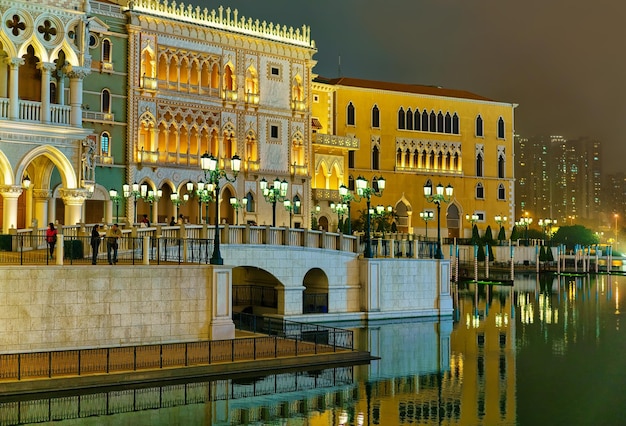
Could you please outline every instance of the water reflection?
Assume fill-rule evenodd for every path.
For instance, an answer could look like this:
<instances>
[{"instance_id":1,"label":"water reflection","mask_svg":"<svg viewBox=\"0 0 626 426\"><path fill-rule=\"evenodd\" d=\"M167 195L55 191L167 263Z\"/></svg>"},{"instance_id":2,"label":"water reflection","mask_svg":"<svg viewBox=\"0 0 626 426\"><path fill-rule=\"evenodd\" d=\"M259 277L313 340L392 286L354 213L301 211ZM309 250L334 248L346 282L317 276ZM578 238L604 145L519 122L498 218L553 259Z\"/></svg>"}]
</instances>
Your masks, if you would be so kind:
<instances>
[{"instance_id":1,"label":"water reflection","mask_svg":"<svg viewBox=\"0 0 626 426\"><path fill-rule=\"evenodd\" d=\"M378 323L366 327L352 326L356 346L382 358L367 365L325 370L182 384L79 395L33 401L0 401L0 424L17 424L50 420L49 413L54 413L55 424L109 424L312 425L515 425L566 424L570 425L623 424L626 402L622 386L626 381L626 337L620 329L620 287L626 283L626 277L605 276L561 277L516 276L515 287L463 284L454 289L455 312L453 319Z\"/></svg>"}]
</instances>

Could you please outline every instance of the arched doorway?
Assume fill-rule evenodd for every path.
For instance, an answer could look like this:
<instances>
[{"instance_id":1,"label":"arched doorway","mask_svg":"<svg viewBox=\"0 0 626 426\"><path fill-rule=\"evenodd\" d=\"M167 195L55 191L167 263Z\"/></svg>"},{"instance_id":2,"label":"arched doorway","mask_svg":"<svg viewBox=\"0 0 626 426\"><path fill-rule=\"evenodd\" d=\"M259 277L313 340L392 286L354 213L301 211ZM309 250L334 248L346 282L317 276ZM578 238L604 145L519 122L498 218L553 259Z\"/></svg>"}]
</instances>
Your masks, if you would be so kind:
<instances>
[{"instance_id":1,"label":"arched doorway","mask_svg":"<svg viewBox=\"0 0 626 426\"><path fill-rule=\"evenodd\" d=\"M279 289L283 288L282 284L274 275L260 268L251 266L241 266L233 268L232 281L232 309L233 313L241 312L256 315L275 314L285 310L279 308L278 304L279 296Z\"/></svg>"},{"instance_id":2,"label":"arched doorway","mask_svg":"<svg viewBox=\"0 0 626 426\"><path fill-rule=\"evenodd\" d=\"M303 293L303 302L302 311L304 314L315 313L327 313L329 304L328 294L329 290L328 278L324 271L318 268L313 268L307 272L303 280L303 285L305 289Z\"/></svg>"},{"instance_id":3,"label":"arched doorway","mask_svg":"<svg viewBox=\"0 0 626 426\"><path fill-rule=\"evenodd\" d=\"M446 220L447 227L448 231L448 238L459 238L460 234L460 216L459 209L456 203L451 203L448 207L447 211Z\"/></svg>"}]
</instances>

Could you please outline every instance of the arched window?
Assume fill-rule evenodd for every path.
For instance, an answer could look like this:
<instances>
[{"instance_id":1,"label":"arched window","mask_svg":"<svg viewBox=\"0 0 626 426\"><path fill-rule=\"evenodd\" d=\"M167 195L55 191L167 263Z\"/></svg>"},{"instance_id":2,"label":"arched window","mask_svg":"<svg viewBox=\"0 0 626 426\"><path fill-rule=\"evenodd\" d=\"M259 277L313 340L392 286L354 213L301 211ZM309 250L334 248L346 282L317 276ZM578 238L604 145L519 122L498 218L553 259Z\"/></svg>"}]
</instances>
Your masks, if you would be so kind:
<instances>
[{"instance_id":1,"label":"arched window","mask_svg":"<svg viewBox=\"0 0 626 426\"><path fill-rule=\"evenodd\" d=\"M416 108L414 115L414 130L421 130L421 116L418 108Z\"/></svg>"},{"instance_id":2,"label":"arched window","mask_svg":"<svg viewBox=\"0 0 626 426\"><path fill-rule=\"evenodd\" d=\"M247 200L246 208L246 212L251 213L255 212L255 202L253 194L250 192L248 192L245 197Z\"/></svg>"},{"instance_id":3,"label":"arched window","mask_svg":"<svg viewBox=\"0 0 626 426\"><path fill-rule=\"evenodd\" d=\"M503 184L499 184L498 186L498 190L497 199L500 200L505 200L506 198L505 188Z\"/></svg>"},{"instance_id":4,"label":"arched window","mask_svg":"<svg viewBox=\"0 0 626 426\"><path fill-rule=\"evenodd\" d=\"M421 153L421 159L422 163L420 165L421 168L427 168L427 154L426 150L423 150Z\"/></svg>"},{"instance_id":5,"label":"arched window","mask_svg":"<svg viewBox=\"0 0 626 426\"><path fill-rule=\"evenodd\" d=\"M372 169L375 170L379 170L380 166L379 164L380 158L380 154L379 150L378 145L375 145L372 150Z\"/></svg>"},{"instance_id":6,"label":"arched window","mask_svg":"<svg viewBox=\"0 0 626 426\"><path fill-rule=\"evenodd\" d=\"M435 165L435 154L434 150L430 152L429 159L429 167L430 169L434 169Z\"/></svg>"},{"instance_id":7,"label":"arched window","mask_svg":"<svg viewBox=\"0 0 626 426\"><path fill-rule=\"evenodd\" d=\"M376 104L372 109L372 127L375 128L379 128L380 126L380 121L379 110Z\"/></svg>"},{"instance_id":8,"label":"arched window","mask_svg":"<svg viewBox=\"0 0 626 426\"><path fill-rule=\"evenodd\" d=\"M405 113L403 109L404 108L400 108L398 112L398 129L405 129Z\"/></svg>"},{"instance_id":9,"label":"arched window","mask_svg":"<svg viewBox=\"0 0 626 426\"><path fill-rule=\"evenodd\" d=\"M478 199L484 199L484 188L482 184L482 183L478 182L475 189L476 197Z\"/></svg>"},{"instance_id":10,"label":"arched window","mask_svg":"<svg viewBox=\"0 0 626 426\"><path fill-rule=\"evenodd\" d=\"M444 132L444 117L441 111L440 110L437 116L437 132L442 133Z\"/></svg>"},{"instance_id":11,"label":"arched window","mask_svg":"<svg viewBox=\"0 0 626 426\"><path fill-rule=\"evenodd\" d=\"M505 139L505 125L504 121L502 117L501 116L498 120L497 127L497 134L499 139Z\"/></svg>"},{"instance_id":12,"label":"arched window","mask_svg":"<svg viewBox=\"0 0 626 426\"><path fill-rule=\"evenodd\" d=\"M101 94L101 112L106 114L110 114L111 98L110 92L108 89L104 89Z\"/></svg>"},{"instance_id":13,"label":"arched window","mask_svg":"<svg viewBox=\"0 0 626 426\"><path fill-rule=\"evenodd\" d=\"M103 156L110 156L110 134L107 132L102 132L100 136L100 154Z\"/></svg>"},{"instance_id":14,"label":"arched window","mask_svg":"<svg viewBox=\"0 0 626 426\"><path fill-rule=\"evenodd\" d=\"M498 158L498 178L504 178L505 176L505 160L504 155L500 154Z\"/></svg>"},{"instance_id":15,"label":"arched window","mask_svg":"<svg viewBox=\"0 0 626 426\"><path fill-rule=\"evenodd\" d=\"M406 129L409 130L413 130L413 115L411 110L410 107L407 111L406 118Z\"/></svg>"},{"instance_id":16,"label":"arched window","mask_svg":"<svg viewBox=\"0 0 626 426\"><path fill-rule=\"evenodd\" d=\"M443 156L442 152L439 152L437 155L437 168L438 170L442 170L443 166Z\"/></svg>"},{"instance_id":17,"label":"arched window","mask_svg":"<svg viewBox=\"0 0 626 426\"><path fill-rule=\"evenodd\" d=\"M403 154L401 148L399 148L397 149L396 160L396 167L401 167L402 165L402 160Z\"/></svg>"},{"instance_id":18,"label":"arched window","mask_svg":"<svg viewBox=\"0 0 626 426\"><path fill-rule=\"evenodd\" d=\"M347 125L355 126L355 108L351 101L347 107Z\"/></svg>"},{"instance_id":19,"label":"arched window","mask_svg":"<svg viewBox=\"0 0 626 426\"><path fill-rule=\"evenodd\" d=\"M425 108L422 113L421 119L422 123L421 128L422 131L429 131L429 115Z\"/></svg>"},{"instance_id":20,"label":"arched window","mask_svg":"<svg viewBox=\"0 0 626 426\"><path fill-rule=\"evenodd\" d=\"M450 112L447 112L444 119L445 123L444 124L445 130L444 128L445 133L452 133L452 118L449 113Z\"/></svg>"},{"instance_id":21,"label":"arched window","mask_svg":"<svg viewBox=\"0 0 626 426\"><path fill-rule=\"evenodd\" d=\"M111 52L112 48L110 40L106 39L105 38L102 42L102 61L107 63L111 62Z\"/></svg>"},{"instance_id":22,"label":"arched window","mask_svg":"<svg viewBox=\"0 0 626 426\"><path fill-rule=\"evenodd\" d=\"M437 118L435 113L433 112L435 111L431 111L430 115L429 129L430 132L436 132L437 130Z\"/></svg>"},{"instance_id":23,"label":"arched window","mask_svg":"<svg viewBox=\"0 0 626 426\"><path fill-rule=\"evenodd\" d=\"M459 118L457 114L455 113L452 118L452 133L455 134L460 134L459 123Z\"/></svg>"},{"instance_id":24,"label":"arched window","mask_svg":"<svg viewBox=\"0 0 626 426\"><path fill-rule=\"evenodd\" d=\"M478 177L482 177L483 175L483 158L481 154L479 152L476 157L476 176Z\"/></svg>"},{"instance_id":25,"label":"arched window","mask_svg":"<svg viewBox=\"0 0 626 426\"><path fill-rule=\"evenodd\" d=\"M479 114L476 119L476 130L475 130L477 138L478 137L482 137L484 136L483 129L483 121L481 116Z\"/></svg>"},{"instance_id":26,"label":"arched window","mask_svg":"<svg viewBox=\"0 0 626 426\"><path fill-rule=\"evenodd\" d=\"M58 103L57 94L57 87L55 82L50 82L50 102L53 103Z\"/></svg>"},{"instance_id":27,"label":"arched window","mask_svg":"<svg viewBox=\"0 0 626 426\"><path fill-rule=\"evenodd\" d=\"M445 165L445 169L447 170L451 170L451 154L448 152L446 155Z\"/></svg>"}]
</instances>

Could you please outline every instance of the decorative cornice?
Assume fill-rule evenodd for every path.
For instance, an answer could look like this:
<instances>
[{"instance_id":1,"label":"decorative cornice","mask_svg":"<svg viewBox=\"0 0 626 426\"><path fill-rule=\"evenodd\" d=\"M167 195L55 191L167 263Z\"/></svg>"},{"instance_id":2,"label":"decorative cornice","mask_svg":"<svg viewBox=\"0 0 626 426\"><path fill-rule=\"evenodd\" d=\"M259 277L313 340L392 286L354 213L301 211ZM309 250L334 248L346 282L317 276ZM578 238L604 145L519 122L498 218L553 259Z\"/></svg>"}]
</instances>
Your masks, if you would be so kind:
<instances>
[{"instance_id":1,"label":"decorative cornice","mask_svg":"<svg viewBox=\"0 0 626 426\"><path fill-rule=\"evenodd\" d=\"M21 195L23 190L21 186L17 185L0 185L0 193L4 196L2 197L16 198L20 196L18 195Z\"/></svg>"}]
</instances>

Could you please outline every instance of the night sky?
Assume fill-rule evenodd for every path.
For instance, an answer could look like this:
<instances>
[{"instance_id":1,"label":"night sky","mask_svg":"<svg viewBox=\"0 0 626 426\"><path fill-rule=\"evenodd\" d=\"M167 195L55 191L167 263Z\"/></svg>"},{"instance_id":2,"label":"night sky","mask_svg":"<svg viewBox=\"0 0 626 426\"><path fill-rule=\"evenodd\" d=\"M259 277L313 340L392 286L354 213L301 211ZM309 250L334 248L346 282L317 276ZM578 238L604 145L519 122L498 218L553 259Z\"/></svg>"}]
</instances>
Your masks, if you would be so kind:
<instances>
[{"instance_id":1,"label":"night sky","mask_svg":"<svg viewBox=\"0 0 626 426\"><path fill-rule=\"evenodd\" d=\"M238 9L240 15L293 27L310 26L317 48L315 73L328 77L339 76L339 57L341 57L341 76L386 81L432 85L467 90L499 101L517 104L515 131L524 136L558 134L572 139L586 135L601 140L604 148L604 170L608 172L620 171L626 151L626 99L623 88L626 80L626 22L626 2L614 0L350 0L237 0L207 1L195 0L194 4L213 9L220 5Z\"/></svg>"}]
</instances>

